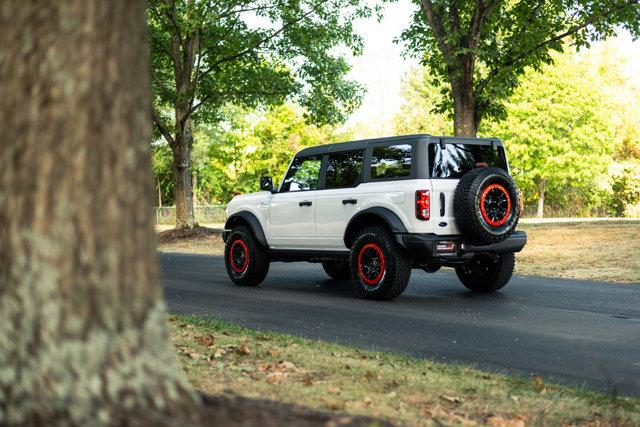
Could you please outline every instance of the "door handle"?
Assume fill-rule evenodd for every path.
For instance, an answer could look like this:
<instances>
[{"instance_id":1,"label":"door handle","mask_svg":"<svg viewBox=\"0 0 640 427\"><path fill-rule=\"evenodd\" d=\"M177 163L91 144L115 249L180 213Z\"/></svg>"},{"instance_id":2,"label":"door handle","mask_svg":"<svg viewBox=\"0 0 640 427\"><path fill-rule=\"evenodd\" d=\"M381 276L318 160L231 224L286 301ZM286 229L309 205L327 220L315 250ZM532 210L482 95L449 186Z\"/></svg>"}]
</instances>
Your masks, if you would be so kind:
<instances>
[{"instance_id":1,"label":"door handle","mask_svg":"<svg viewBox=\"0 0 640 427\"><path fill-rule=\"evenodd\" d=\"M343 199L342 202L343 205L351 204L355 204L357 203L357 199Z\"/></svg>"},{"instance_id":2,"label":"door handle","mask_svg":"<svg viewBox=\"0 0 640 427\"><path fill-rule=\"evenodd\" d=\"M312 206L312 202L310 201L301 201L300 203L299 201L299 206L303 207L306 206Z\"/></svg>"}]
</instances>

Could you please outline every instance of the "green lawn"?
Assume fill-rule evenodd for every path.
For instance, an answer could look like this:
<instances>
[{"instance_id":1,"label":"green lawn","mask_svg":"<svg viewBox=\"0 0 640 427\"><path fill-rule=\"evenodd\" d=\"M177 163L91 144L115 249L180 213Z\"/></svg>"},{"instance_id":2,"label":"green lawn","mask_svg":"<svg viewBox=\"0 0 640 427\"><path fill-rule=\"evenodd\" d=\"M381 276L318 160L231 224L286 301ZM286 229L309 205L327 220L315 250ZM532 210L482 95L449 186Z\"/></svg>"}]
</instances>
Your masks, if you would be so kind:
<instances>
[{"instance_id":1,"label":"green lawn","mask_svg":"<svg viewBox=\"0 0 640 427\"><path fill-rule=\"evenodd\" d=\"M502 426L549 425L640 426L640 400L604 394L547 383L542 377L519 378L484 372L467 367L448 365L393 354L359 350L355 348L272 333L262 333L220 322L188 317L171 316L169 320L170 334L180 362L194 387L211 394L233 394L253 398L263 398L355 415L366 415L408 425L485 425Z\"/></svg>"}]
</instances>

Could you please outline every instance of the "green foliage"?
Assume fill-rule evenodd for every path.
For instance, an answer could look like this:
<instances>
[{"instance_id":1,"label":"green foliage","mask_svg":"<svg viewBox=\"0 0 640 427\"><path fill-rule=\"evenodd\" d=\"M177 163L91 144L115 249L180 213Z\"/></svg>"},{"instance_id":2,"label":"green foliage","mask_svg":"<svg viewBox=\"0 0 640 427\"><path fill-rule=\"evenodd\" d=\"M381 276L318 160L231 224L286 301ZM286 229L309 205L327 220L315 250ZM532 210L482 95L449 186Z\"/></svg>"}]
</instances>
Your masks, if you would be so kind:
<instances>
[{"instance_id":1,"label":"green foliage","mask_svg":"<svg viewBox=\"0 0 640 427\"><path fill-rule=\"evenodd\" d=\"M432 78L427 68L411 70L402 82L402 93L404 101L400 108L400 112L392 118L394 132L400 135L404 134L423 133L434 135L448 135L452 133L453 123L446 115L436 111L435 107L443 102L443 96L432 83Z\"/></svg>"},{"instance_id":2,"label":"green foliage","mask_svg":"<svg viewBox=\"0 0 640 427\"><path fill-rule=\"evenodd\" d=\"M531 68L539 70L554 60L553 52L561 52L568 46L562 41L570 38L575 48L589 47L591 42L611 36L617 28L625 28L635 35L640 35L640 2L633 0L556 0L549 1L529 0L504 1L493 0L414 0L417 6L412 25L402 33L401 40L407 43L407 53L421 59L423 64L432 70L432 83L443 95L435 106L438 112L452 114L454 99L461 96L456 93L456 85L463 87L470 81L476 124L485 118L505 119L508 109L504 102L516 89L522 76Z\"/></svg>"},{"instance_id":3,"label":"green foliage","mask_svg":"<svg viewBox=\"0 0 640 427\"><path fill-rule=\"evenodd\" d=\"M340 46L357 55L362 49L361 38L353 33L351 21L357 17L369 16L371 9L359 6L358 0L316 2L308 0L225 0L175 1L153 0L149 4L148 20L149 24L152 68L152 89L156 106L166 106L173 110L184 103L186 115L192 115L196 122L215 122L222 118L222 107L229 103L251 107L267 104L278 104L293 96L304 106L313 120L322 123L342 121L349 112L359 105L361 88L355 83L344 78L350 69L344 57L337 54L335 47Z\"/></svg>"},{"instance_id":4,"label":"green foliage","mask_svg":"<svg viewBox=\"0 0 640 427\"><path fill-rule=\"evenodd\" d=\"M571 198L590 199L598 188L597 179L603 177L615 151L615 136L612 129L611 104L601 86L601 80L589 62L574 55L559 55L555 57L556 67L548 66L538 73L531 71L521 85L506 104L510 116L503 122L487 122L482 132L503 138L507 143L512 172L525 196L525 203L537 200L540 191L544 191L548 202L558 205L566 204Z\"/></svg>"},{"instance_id":5,"label":"green foliage","mask_svg":"<svg viewBox=\"0 0 640 427\"><path fill-rule=\"evenodd\" d=\"M591 207L604 207L612 201L608 170L617 162L634 162L640 146L640 95L636 86L624 72L624 54L611 43L606 42L580 53L554 54L554 64L543 67L541 71L527 70L522 82L505 105L508 116L504 121L486 121L480 128L480 135L501 137L505 142L513 174L524 194L525 204L532 205L538 201L540 186L544 182L546 203L551 209L586 215ZM429 111L441 96L433 85L427 67L411 72L404 85L405 103L393 121L397 133L449 133L451 124L445 114Z\"/></svg>"},{"instance_id":6,"label":"green foliage","mask_svg":"<svg viewBox=\"0 0 640 427\"><path fill-rule=\"evenodd\" d=\"M259 177L263 175L273 176L276 183L282 178L293 155L302 148L335 142L334 129L330 125L319 126L308 123L302 108L289 104L270 108L262 115L237 106L227 105L222 110L223 121L215 125L202 125L196 131L193 159L193 168L198 177L195 191L199 201L207 203L227 203L235 194L259 191ZM162 186L164 199L172 187L170 151L165 143L154 147L154 171ZM166 205L172 199L167 199L162 202Z\"/></svg>"},{"instance_id":7,"label":"green foliage","mask_svg":"<svg viewBox=\"0 0 640 427\"><path fill-rule=\"evenodd\" d=\"M626 216L628 207L640 203L640 164L634 164L624 168L621 173L617 174L612 177L612 189L613 193L610 198L610 205L616 216Z\"/></svg>"}]
</instances>

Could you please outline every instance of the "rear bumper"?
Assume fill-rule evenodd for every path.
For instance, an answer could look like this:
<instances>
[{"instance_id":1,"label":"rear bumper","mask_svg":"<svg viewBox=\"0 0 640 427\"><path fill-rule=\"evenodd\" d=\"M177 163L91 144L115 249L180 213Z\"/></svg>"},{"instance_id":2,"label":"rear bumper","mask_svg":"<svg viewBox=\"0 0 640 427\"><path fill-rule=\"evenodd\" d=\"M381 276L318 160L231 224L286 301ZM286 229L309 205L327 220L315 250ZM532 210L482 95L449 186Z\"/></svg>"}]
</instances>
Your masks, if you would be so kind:
<instances>
[{"instance_id":1,"label":"rear bumper","mask_svg":"<svg viewBox=\"0 0 640 427\"><path fill-rule=\"evenodd\" d=\"M403 245L418 261L452 261L465 259L471 257L475 254L480 253L498 254L518 252L522 250L527 241L527 234L522 231L516 231L504 241L498 243L486 245L475 245L466 241L463 236L458 235L440 236L435 234L403 233L396 234L396 238L399 244ZM438 250L438 244L443 242L453 242L455 246L451 252L444 254L442 250Z\"/></svg>"}]
</instances>

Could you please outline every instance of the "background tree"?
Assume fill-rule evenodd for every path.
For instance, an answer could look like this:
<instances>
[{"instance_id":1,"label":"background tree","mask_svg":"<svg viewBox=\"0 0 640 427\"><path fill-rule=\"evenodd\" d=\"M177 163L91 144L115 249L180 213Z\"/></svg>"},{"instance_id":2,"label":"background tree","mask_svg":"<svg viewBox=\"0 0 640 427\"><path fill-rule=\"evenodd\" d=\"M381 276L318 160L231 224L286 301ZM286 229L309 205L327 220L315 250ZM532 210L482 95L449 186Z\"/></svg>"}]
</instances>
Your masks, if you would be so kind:
<instances>
[{"instance_id":1,"label":"background tree","mask_svg":"<svg viewBox=\"0 0 640 427\"><path fill-rule=\"evenodd\" d=\"M506 1L494 0L414 0L419 6L411 26L403 32L401 39L407 42L407 53L419 57L432 72L434 84L445 94L435 111L452 113L455 135L475 136L480 122L485 118L503 119L506 114L504 102L514 91L527 67L538 68L553 61L552 51L562 51L566 39L571 38L574 48L589 46L590 42L611 36L617 28L624 27L636 35L640 35L640 0L553 0L549 1L529 0Z\"/></svg>"},{"instance_id":2,"label":"background tree","mask_svg":"<svg viewBox=\"0 0 640 427\"><path fill-rule=\"evenodd\" d=\"M263 175L272 175L277 184L282 177L293 155L298 151L308 146L319 145L336 141L335 128L329 125L319 126L309 123L301 107L291 104L271 107L262 112L249 110L237 106L227 105L222 110L223 120L215 125L202 125L197 128L193 159L194 168L198 169L198 186L197 191L201 200L207 203L226 203L237 193L246 193L258 191L259 177ZM154 146L154 170L158 180L162 183L171 183L170 154L166 145ZM163 198L170 197L163 186Z\"/></svg>"},{"instance_id":3,"label":"background tree","mask_svg":"<svg viewBox=\"0 0 640 427\"><path fill-rule=\"evenodd\" d=\"M68 425L165 424L166 416L179 417L188 425L198 401L178 367L167 338L164 307L157 275L154 229L149 212L154 192L149 168L148 71L145 58L147 50L144 1L58 0L31 2L9 0L0 2L0 94L0 115L3 125L3 141L0 145L0 399L0 425Z\"/></svg>"},{"instance_id":4,"label":"background tree","mask_svg":"<svg viewBox=\"0 0 640 427\"><path fill-rule=\"evenodd\" d=\"M625 188L632 188L635 174L624 173L624 169L634 170L640 161L640 88L634 80L625 74L625 55L614 43L601 42L579 53L571 52L553 54L554 64L544 66L539 72L529 68L511 98L505 105L508 119L501 121L487 120L482 123L479 130L480 136L498 136L505 141L514 177L522 190L526 205L539 204L541 216L547 204L552 211L585 216L594 207L602 214L610 203L613 213L623 213L624 204L614 203L620 196L610 193L620 186L611 188L609 183L614 184L624 176ZM433 84L430 69L424 67L410 72L405 82L403 91L405 99L400 112L392 119L398 133L441 133L451 122L444 113L422 113L442 97Z\"/></svg>"},{"instance_id":5,"label":"background tree","mask_svg":"<svg viewBox=\"0 0 640 427\"><path fill-rule=\"evenodd\" d=\"M402 81L401 89L404 100L399 112L392 117L394 133L398 135L420 133L435 135L447 135L451 133L452 121L446 114L433 111L434 105L442 104L444 95L433 85L431 73L427 67L411 69Z\"/></svg>"},{"instance_id":6,"label":"background tree","mask_svg":"<svg viewBox=\"0 0 640 427\"><path fill-rule=\"evenodd\" d=\"M586 58L574 55L554 55L555 66L546 66L539 72L530 71L505 105L508 115L506 120L499 122L487 122L482 127L482 133L499 136L508 142L507 148L513 175L525 194L525 202L537 201L536 217L544 217L545 197L549 192L556 207L571 198L588 201L598 189L598 180L606 181L605 176L617 144L614 131L611 110L613 103L608 97L601 83L604 79Z\"/></svg>"},{"instance_id":7,"label":"background tree","mask_svg":"<svg viewBox=\"0 0 640 427\"><path fill-rule=\"evenodd\" d=\"M309 116L318 123L337 122L359 104L359 85L344 79L350 67L334 48L342 46L356 54L362 49L360 38L353 33L351 23L354 18L369 15L369 8L359 6L359 0L260 0L256 1L242 0L151 0L148 13L151 35L152 83L153 93L152 118L172 150L174 189L178 228L194 226L190 165L193 142L193 122L214 122L220 118L221 107L229 103L250 107L262 104L280 103L293 97L309 111ZM171 111L174 116L163 115L162 111Z\"/></svg>"}]
</instances>

